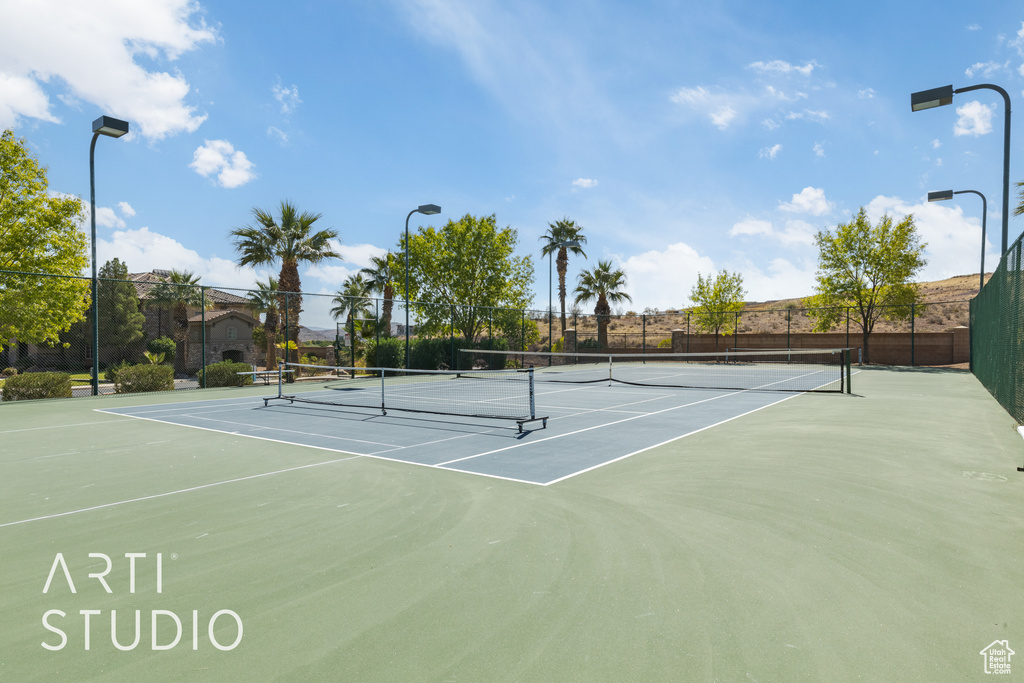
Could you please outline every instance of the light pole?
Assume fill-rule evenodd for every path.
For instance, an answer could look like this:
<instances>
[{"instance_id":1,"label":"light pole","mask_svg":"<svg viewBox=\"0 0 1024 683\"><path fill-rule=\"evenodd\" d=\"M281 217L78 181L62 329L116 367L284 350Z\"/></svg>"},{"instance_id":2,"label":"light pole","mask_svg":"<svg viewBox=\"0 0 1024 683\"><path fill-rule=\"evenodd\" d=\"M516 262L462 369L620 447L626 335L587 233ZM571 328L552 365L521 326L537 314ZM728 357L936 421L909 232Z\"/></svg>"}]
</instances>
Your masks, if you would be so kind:
<instances>
[{"instance_id":1,"label":"light pole","mask_svg":"<svg viewBox=\"0 0 1024 683\"><path fill-rule=\"evenodd\" d=\"M552 325L553 311L552 288L552 257L555 250L566 248L579 247L581 242L574 240L557 242L550 245L551 249L549 252L549 307L548 311L549 325L549 351L553 346L553 330ZM549 358L549 366L550 364L550 356Z\"/></svg>"},{"instance_id":2,"label":"light pole","mask_svg":"<svg viewBox=\"0 0 1024 683\"><path fill-rule=\"evenodd\" d=\"M90 178L91 258L92 266L91 290L92 304L92 353L93 357L92 380L92 395L98 395L99 349L97 254L94 154L97 138L101 135L117 138L129 133L129 123L121 120L106 116L101 116L92 123L93 134L90 146L89 158Z\"/></svg>"},{"instance_id":3,"label":"light pole","mask_svg":"<svg viewBox=\"0 0 1024 683\"><path fill-rule=\"evenodd\" d=\"M1002 218L1002 240L1000 256L1006 252L1008 245L1009 187L1010 138L1011 122L1011 103L1008 93L1001 87L990 84L979 84L954 90L952 85L942 87L920 92L912 93L912 111L918 111L951 104L954 94L962 93L980 89L991 89L1001 94L1004 100L1004 152L1003 175Z\"/></svg>"},{"instance_id":4,"label":"light pole","mask_svg":"<svg viewBox=\"0 0 1024 683\"><path fill-rule=\"evenodd\" d=\"M928 202L948 200L952 199L955 194L973 193L981 197L983 204L981 250L981 256L980 277L979 294L984 285L984 278L985 268L984 264L985 258L986 225L987 215L987 200L984 194L978 191L973 190L957 191L948 190L944 191L928 192Z\"/></svg>"},{"instance_id":5,"label":"light pole","mask_svg":"<svg viewBox=\"0 0 1024 683\"><path fill-rule=\"evenodd\" d=\"M405 369L409 369L410 356L409 315L409 220L414 213L420 213L426 215L433 215L441 213L441 207L433 204L425 204L409 212L405 224L405 339Z\"/></svg>"}]
</instances>

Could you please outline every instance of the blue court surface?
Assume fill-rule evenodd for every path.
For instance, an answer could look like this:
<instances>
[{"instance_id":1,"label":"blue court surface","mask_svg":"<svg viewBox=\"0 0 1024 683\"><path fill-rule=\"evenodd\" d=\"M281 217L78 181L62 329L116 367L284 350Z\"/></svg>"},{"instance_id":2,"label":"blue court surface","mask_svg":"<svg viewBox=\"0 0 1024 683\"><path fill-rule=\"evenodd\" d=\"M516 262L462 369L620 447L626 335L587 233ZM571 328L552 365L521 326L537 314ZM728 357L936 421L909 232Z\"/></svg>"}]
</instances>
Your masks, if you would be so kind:
<instances>
[{"instance_id":1,"label":"blue court surface","mask_svg":"<svg viewBox=\"0 0 1024 683\"><path fill-rule=\"evenodd\" d=\"M101 410L108 413L265 440L541 485L550 485L737 418L799 395L786 392L686 389L603 384L575 385L536 383L536 415L548 417L546 429L540 421L526 424L522 433L513 421L391 411L384 416L379 409L301 403L246 397ZM294 389L300 397L330 390L314 383Z\"/></svg>"}]
</instances>

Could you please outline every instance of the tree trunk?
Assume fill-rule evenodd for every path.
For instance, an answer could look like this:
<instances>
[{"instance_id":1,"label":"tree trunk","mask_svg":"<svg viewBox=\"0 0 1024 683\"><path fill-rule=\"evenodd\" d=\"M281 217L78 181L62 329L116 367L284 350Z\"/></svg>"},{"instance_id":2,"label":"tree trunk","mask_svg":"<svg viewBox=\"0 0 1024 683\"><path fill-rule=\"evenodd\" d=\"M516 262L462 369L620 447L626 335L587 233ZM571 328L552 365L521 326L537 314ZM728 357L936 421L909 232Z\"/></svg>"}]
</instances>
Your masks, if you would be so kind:
<instances>
[{"instance_id":1,"label":"tree trunk","mask_svg":"<svg viewBox=\"0 0 1024 683\"><path fill-rule=\"evenodd\" d=\"M595 308L595 315L597 319L598 327L598 340L599 348L604 349L608 348L608 327L610 320L610 307L604 295L601 295Z\"/></svg>"},{"instance_id":2,"label":"tree trunk","mask_svg":"<svg viewBox=\"0 0 1024 683\"><path fill-rule=\"evenodd\" d=\"M384 299L381 320L381 327L383 331L383 336L390 337L392 333L391 330L391 324L393 305L394 289L390 284L384 288Z\"/></svg>"},{"instance_id":3,"label":"tree trunk","mask_svg":"<svg viewBox=\"0 0 1024 683\"><path fill-rule=\"evenodd\" d=\"M266 314L266 319L264 325L264 329L267 347L266 352L266 370L277 370L276 337L276 333L279 322L276 310L268 310Z\"/></svg>"},{"instance_id":4,"label":"tree trunk","mask_svg":"<svg viewBox=\"0 0 1024 683\"><path fill-rule=\"evenodd\" d=\"M556 261L559 280L560 321L561 329L561 335L564 339L566 327L565 301L566 295L566 279L568 258L567 253L567 248L561 247Z\"/></svg>"}]
</instances>

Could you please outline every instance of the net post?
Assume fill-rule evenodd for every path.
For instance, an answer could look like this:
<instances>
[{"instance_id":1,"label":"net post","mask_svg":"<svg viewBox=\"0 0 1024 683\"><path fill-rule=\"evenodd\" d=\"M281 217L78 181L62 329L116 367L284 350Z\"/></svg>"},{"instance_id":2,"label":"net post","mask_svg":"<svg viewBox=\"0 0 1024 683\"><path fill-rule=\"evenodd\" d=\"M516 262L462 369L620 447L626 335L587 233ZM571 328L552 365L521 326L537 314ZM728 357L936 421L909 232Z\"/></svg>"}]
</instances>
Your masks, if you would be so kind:
<instances>
[{"instance_id":1,"label":"net post","mask_svg":"<svg viewBox=\"0 0 1024 683\"><path fill-rule=\"evenodd\" d=\"M535 411L535 395L534 372L532 365L528 370L529 396L529 403L530 419L534 420L536 416Z\"/></svg>"},{"instance_id":2,"label":"net post","mask_svg":"<svg viewBox=\"0 0 1024 683\"><path fill-rule=\"evenodd\" d=\"M845 388L847 394L852 394L852 382L851 359L851 350L847 347L844 351L845 379Z\"/></svg>"}]
</instances>

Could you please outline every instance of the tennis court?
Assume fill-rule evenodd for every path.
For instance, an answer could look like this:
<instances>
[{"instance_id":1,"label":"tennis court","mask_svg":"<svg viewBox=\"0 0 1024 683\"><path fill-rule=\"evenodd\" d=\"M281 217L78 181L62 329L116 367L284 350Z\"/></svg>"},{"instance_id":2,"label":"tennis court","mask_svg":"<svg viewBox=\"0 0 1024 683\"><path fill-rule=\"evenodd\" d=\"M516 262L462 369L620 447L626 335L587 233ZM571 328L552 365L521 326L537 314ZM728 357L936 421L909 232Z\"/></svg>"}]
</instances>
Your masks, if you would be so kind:
<instances>
[{"instance_id":1,"label":"tennis court","mask_svg":"<svg viewBox=\"0 0 1024 683\"><path fill-rule=\"evenodd\" d=\"M678 680L949 680L984 676L980 651L995 640L1024 643L1021 546L1024 541L1024 487L1016 468L1024 451L1013 421L968 372L869 369L855 375L853 395L536 382L536 414L550 419L519 431L515 421L262 400L275 394L264 387L13 404L0 407L0 597L0 678L7 680ZM340 393L336 385L314 383L287 391Z\"/></svg>"}]
</instances>

